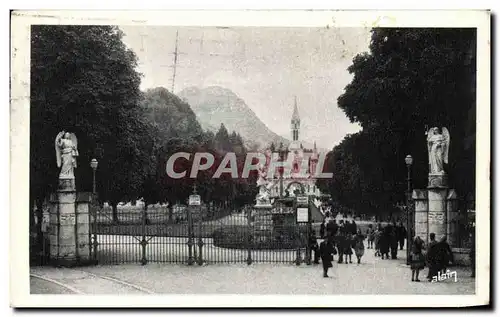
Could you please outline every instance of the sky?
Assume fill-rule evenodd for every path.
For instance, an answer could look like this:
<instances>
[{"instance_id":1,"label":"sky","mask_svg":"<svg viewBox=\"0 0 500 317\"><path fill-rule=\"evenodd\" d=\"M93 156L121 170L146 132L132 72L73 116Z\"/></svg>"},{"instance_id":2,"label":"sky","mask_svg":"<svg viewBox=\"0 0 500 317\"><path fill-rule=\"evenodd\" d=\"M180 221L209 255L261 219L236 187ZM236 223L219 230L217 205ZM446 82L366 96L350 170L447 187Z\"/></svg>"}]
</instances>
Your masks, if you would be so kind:
<instances>
[{"instance_id":1,"label":"sky","mask_svg":"<svg viewBox=\"0 0 500 317\"><path fill-rule=\"evenodd\" d=\"M295 96L301 120L301 139L317 143L320 148L331 149L341 141L345 135L359 131L359 125L350 122L343 112L337 105L337 99L343 92L346 85L353 79L347 70L356 54L367 51L370 40L370 28L288 28L252 27L242 28L147 26L120 26L125 33L124 42L137 54L139 61L139 70L143 75L141 86L142 90L160 86L172 90L174 58L177 38L177 62L174 93L193 86L201 88L212 86L220 86L230 89L242 99L271 130L287 138L291 138L290 121Z\"/></svg>"}]
</instances>

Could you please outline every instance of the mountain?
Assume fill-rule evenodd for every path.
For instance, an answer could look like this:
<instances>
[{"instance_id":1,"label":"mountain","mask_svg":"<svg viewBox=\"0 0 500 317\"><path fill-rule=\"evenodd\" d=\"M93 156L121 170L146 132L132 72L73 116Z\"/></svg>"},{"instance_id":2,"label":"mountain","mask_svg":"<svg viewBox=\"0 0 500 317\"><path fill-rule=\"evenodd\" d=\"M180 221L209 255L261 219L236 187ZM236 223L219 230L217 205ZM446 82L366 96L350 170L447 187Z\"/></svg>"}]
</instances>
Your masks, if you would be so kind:
<instances>
[{"instance_id":1,"label":"mountain","mask_svg":"<svg viewBox=\"0 0 500 317\"><path fill-rule=\"evenodd\" d=\"M245 145L249 148L262 148L267 146L273 141L277 146L281 141L285 146L289 144L289 140L271 131L256 115L246 104L243 100L230 90L219 86L212 86L202 89L195 87L187 88L176 94L183 100L190 105L203 129L215 132L219 129L221 123L223 123L228 131L235 131L241 135L245 141Z\"/></svg>"},{"instance_id":2,"label":"mountain","mask_svg":"<svg viewBox=\"0 0 500 317\"><path fill-rule=\"evenodd\" d=\"M146 90L143 94L143 98L142 105L147 117L158 129L159 136L160 140L167 140L171 138L180 138L186 140L190 138L200 138L203 134L203 130L197 119L195 114L187 103L183 102L179 97L171 93L166 89L162 87L159 87Z\"/></svg>"}]
</instances>

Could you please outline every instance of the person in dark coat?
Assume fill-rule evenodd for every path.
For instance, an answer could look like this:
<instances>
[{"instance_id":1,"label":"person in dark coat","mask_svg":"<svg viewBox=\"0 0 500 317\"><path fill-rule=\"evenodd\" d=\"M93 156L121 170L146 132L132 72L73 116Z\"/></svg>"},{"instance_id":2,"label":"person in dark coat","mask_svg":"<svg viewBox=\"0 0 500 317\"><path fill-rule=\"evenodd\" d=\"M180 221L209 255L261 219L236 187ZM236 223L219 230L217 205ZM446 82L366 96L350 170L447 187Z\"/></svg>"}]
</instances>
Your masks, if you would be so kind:
<instances>
[{"instance_id":1,"label":"person in dark coat","mask_svg":"<svg viewBox=\"0 0 500 317\"><path fill-rule=\"evenodd\" d=\"M344 255L344 263L347 264L349 259L349 263L352 263L352 256L353 252L352 250L353 242L352 235L349 233L344 233L343 236L343 242L341 246L343 255Z\"/></svg>"},{"instance_id":2,"label":"person in dark coat","mask_svg":"<svg viewBox=\"0 0 500 317\"><path fill-rule=\"evenodd\" d=\"M445 273L445 272L448 267L449 263L453 263L453 254L450 246L447 242L447 240L446 236L443 236L441 240L435 245L435 267L436 271L439 272Z\"/></svg>"},{"instance_id":3,"label":"person in dark coat","mask_svg":"<svg viewBox=\"0 0 500 317\"><path fill-rule=\"evenodd\" d=\"M326 227L326 231L328 236L336 237L335 236L338 230L338 225L337 225L335 220L331 219L327 224Z\"/></svg>"},{"instance_id":4,"label":"person in dark coat","mask_svg":"<svg viewBox=\"0 0 500 317\"><path fill-rule=\"evenodd\" d=\"M315 264L319 264L319 258L320 256L319 251L319 247L316 236L314 230L310 233L309 240L309 249L311 253L314 253L313 263ZM309 256L311 259L311 254Z\"/></svg>"},{"instance_id":5,"label":"person in dark coat","mask_svg":"<svg viewBox=\"0 0 500 317\"><path fill-rule=\"evenodd\" d=\"M356 235L354 237L354 246L355 254L357 258L357 263L360 264L361 259L364 254L364 249L365 251L364 245L364 241L365 237L362 233L360 229L358 229L358 231Z\"/></svg>"},{"instance_id":6,"label":"person in dark coat","mask_svg":"<svg viewBox=\"0 0 500 317\"><path fill-rule=\"evenodd\" d=\"M353 235L356 235L357 233L357 225L354 220L353 220L351 224L351 232L349 232Z\"/></svg>"},{"instance_id":7,"label":"person in dark coat","mask_svg":"<svg viewBox=\"0 0 500 317\"><path fill-rule=\"evenodd\" d=\"M435 244L436 246L437 242L435 239L435 233L430 233L429 237L430 239L429 246L428 244L427 251L426 260L428 267L428 273L427 278L430 282L431 281L433 277L437 275L436 265L435 258L436 260L436 255Z\"/></svg>"},{"instance_id":8,"label":"person in dark coat","mask_svg":"<svg viewBox=\"0 0 500 317\"><path fill-rule=\"evenodd\" d=\"M328 268L333 267L332 263L333 259L334 248L333 243L333 237L329 236L329 237L321 242L319 246L319 251L322 262L323 268L323 277L328 277Z\"/></svg>"},{"instance_id":9,"label":"person in dark coat","mask_svg":"<svg viewBox=\"0 0 500 317\"><path fill-rule=\"evenodd\" d=\"M397 228L397 237L399 242L400 250L402 250L404 246L405 240L407 237L407 233L406 229L402 223L400 222Z\"/></svg>"},{"instance_id":10,"label":"person in dark coat","mask_svg":"<svg viewBox=\"0 0 500 317\"><path fill-rule=\"evenodd\" d=\"M379 241L381 258L384 259L389 259L390 241L391 236L390 235L390 230L389 226L387 226L382 229L382 233Z\"/></svg>"},{"instance_id":11,"label":"person in dark coat","mask_svg":"<svg viewBox=\"0 0 500 317\"><path fill-rule=\"evenodd\" d=\"M320 225L320 238L324 238L325 237L325 233L326 229L325 221L323 221Z\"/></svg>"},{"instance_id":12,"label":"person in dark coat","mask_svg":"<svg viewBox=\"0 0 500 317\"><path fill-rule=\"evenodd\" d=\"M343 263L344 259L343 246L345 243L345 239L342 228L338 231L338 232L335 238L335 244L337 248L338 252L338 262L339 264Z\"/></svg>"},{"instance_id":13,"label":"person in dark coat","mask_svg":"<svg viewBox=\"0 0 500 317\"><path fill-rule=\"evenodd\" d=\"M396 224L394 223L388 227L390 227L390 233L389 231L390 239L390 245L391 259L397 259L398 243L397 231Z\"/></svg>"},{"instance_id":14,"label":"person in dark coat","mask_svg":"<svg viewBox=\"0 0 500 317\"><path fill-rule=\"evenodd\" d=\"M424 243L422 239L421 240L419 236L416 236L412 244L411 249L411 263L412 277L412 281L420 282L419 277L419 273L425 266L425 258L422 252L422 251L424 247ZM410 248L410 245L406 246Z\"/></svg>"}]
</instances>

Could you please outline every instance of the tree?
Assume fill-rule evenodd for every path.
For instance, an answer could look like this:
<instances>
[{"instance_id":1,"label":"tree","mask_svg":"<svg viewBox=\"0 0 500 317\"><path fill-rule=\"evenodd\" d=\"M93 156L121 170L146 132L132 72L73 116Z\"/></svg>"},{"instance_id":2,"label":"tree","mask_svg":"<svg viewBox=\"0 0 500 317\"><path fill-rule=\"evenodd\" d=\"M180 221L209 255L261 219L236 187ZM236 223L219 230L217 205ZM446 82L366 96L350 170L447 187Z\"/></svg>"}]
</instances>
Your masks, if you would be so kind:
<instances>
[{"instance_id":1,"label":"tree","mask_svg":"<svg viewBox=\"0 0 500 317\"><path fill-rule=\"evenodd\" d=\"M349 206L355 206L357 201L380 212L404 199L406 168L404 159L407 154L414 156L413 173L414 187L424 189L427 185L428 163L424 131L433 126L446 126L450 131L452 139L448 170L450 184L463 196L475 191L475 126L470 124L469 113L475 113L475 50L476 34L474 29L386 29L378 28L373 30L370 52L357 55L348 69L354 76L352 81L345 89L345 93L339 97L338 104L352 122L358 122L363 129L359 134L346 137L343 143L334 149L334 157L343 163L333 163L334 179L330 186L333 196L338 197ZM352 183L356 178L360 185Z\"/></svg>"},{"instance_id":2,"label":"tree","mask_svg":"<svg viewBox=\"0 0 500 317\"><path fill-rule=\"evenodd\" d=\"M57 188L57 170L54 157L54 138L61 129L77 134L79 148L78 167L75 172L77 190L82 191L91 189L92 177L88 163L93 157L99 160L97 189L101 200L108 201L115 207L119 201L131 199L137 196L143 176L143 167L148 164L149 151L142 146L150 134L150 126L145 119L139 107L142 96L139 88L141 75L136 71L137 61L135 54L122 43L123 33L115 26L60 26L40 25L32 27L31 46L31 61L30 162L30 201L36 200L37 204Z\"/></svg>"}]
</instances>

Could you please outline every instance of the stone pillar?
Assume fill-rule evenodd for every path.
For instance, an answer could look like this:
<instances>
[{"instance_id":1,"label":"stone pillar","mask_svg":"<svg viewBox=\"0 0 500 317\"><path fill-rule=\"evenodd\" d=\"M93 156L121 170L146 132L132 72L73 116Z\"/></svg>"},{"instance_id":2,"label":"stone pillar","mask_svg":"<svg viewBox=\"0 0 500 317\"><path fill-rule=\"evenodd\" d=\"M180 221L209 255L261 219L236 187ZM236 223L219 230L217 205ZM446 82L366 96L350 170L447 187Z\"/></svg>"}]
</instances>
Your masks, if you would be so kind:
<instances>
[{"instance_id":1,"label":"stone pillar","mask_svg":"<svg viewBox=\"0 0 500 317\"><path fill-rule=\"evenodd\" d=\"M450 189L447 194L447 218L446 216L447 221L446 226L447 224L447 240L450 246L453 247L457 246L458 242L457 237L457 233L459 229L459 219L458 204L457 195L454 189Z\"/></svg>"},{"instance_id":2,"label":"stone pillar","mask_svg":"<svg viewBox=\"0 0 500 317\"><path fill-rule=\"evenodd\" d=\"M436 239L438 242L443 236L447 235L447 199L448 189L444 188L428 188L429 211L428 214L428 234L435 233ZM427 235L427 242L431 240L429 238Z\"/></svg>"},{"instance_id":3,"label":"stone pillar","mask_svg":"<svg viewBox=\"0 0 500 317\"><path fill-rule=\"evenodd\" d=\"M414 218L414 236L419 236L423 240L427 242L426 240L428 236L428 199L427 190L414 190L412 195L412 199L414 200L415 211ZM409 230L412 228L406 228Z\"/></svg>"},{"instance_id":4,"label":"stone pillar","mask_svg":"<svg viewBox=\"0 0 500 317\"><path fill-rule=\"evenodd\" d=\"M74 190L74 186L62 186L60 183L60 189L50 197L50 218L49 229L50 233L49 237L50 245L50 262L55 265L60 266L70 266L83 264L89 261L90 246L89 223L89 207L91 199L90 193L78 193Z\"/></svg>"},{"instance_id":5,"label":"stone pillar","mask_svg":"<svg viewBox=\"0 0 500 317\"><path fill-rule=\"evenodd\" d=\"M85 263L91 260L90 255L91 242L90 227L90 220L91 216L90 211L92 199L92 194L88 192L81 192L77 193L76 206L76 235L75 239L76 249L76 253L81 263Z\"/></svg>"}]
</instances>

